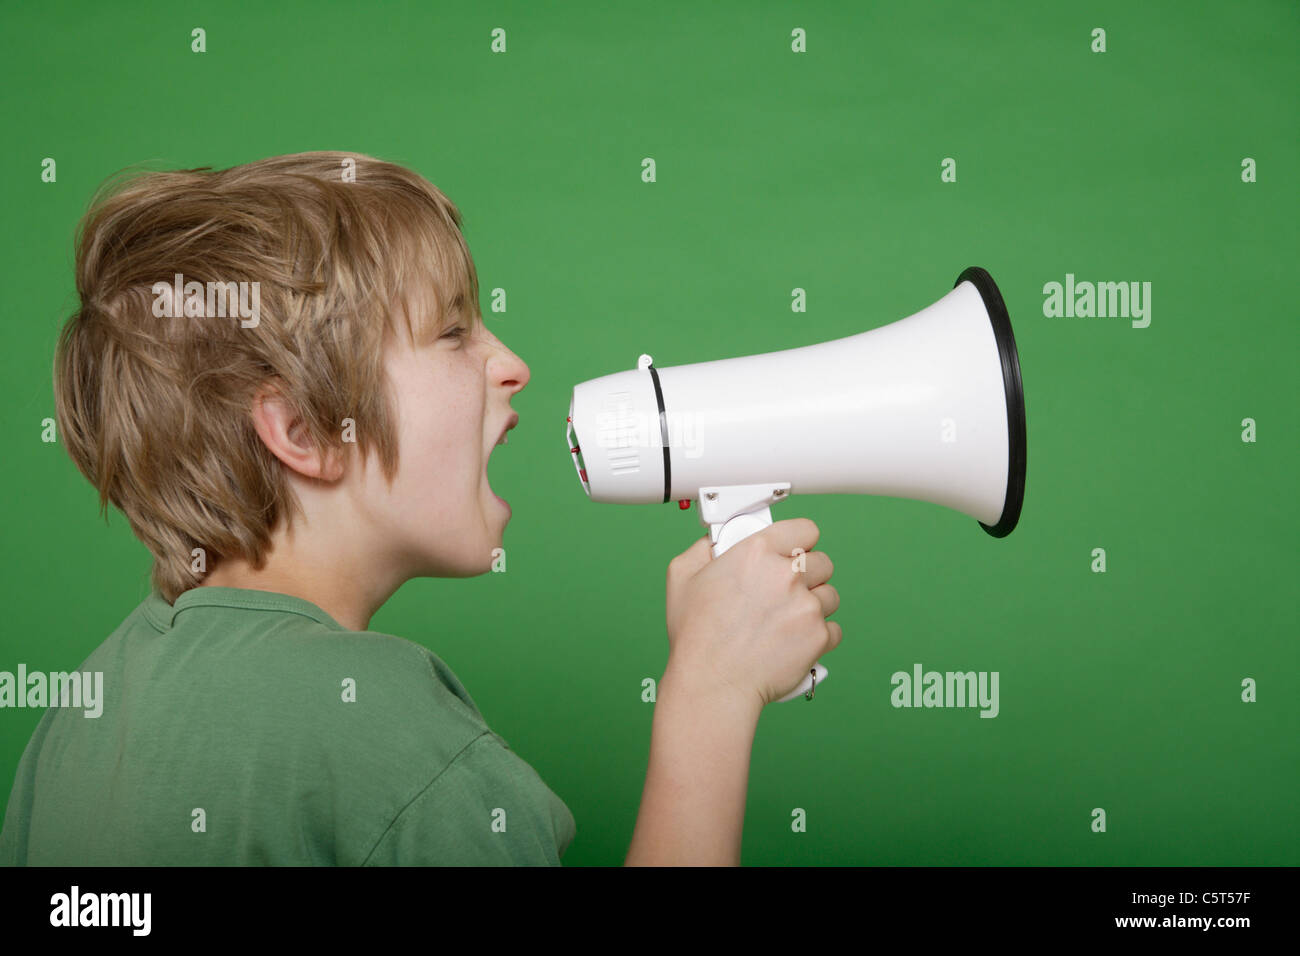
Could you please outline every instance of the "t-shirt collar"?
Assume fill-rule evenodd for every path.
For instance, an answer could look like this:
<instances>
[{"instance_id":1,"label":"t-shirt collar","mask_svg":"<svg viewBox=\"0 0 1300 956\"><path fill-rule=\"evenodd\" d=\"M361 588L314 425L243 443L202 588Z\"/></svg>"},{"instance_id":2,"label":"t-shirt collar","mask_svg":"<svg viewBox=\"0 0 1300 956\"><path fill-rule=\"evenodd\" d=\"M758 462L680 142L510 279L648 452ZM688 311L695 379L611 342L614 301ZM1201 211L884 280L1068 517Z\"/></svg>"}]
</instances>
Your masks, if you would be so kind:
<instances>
[{"instance_id":1,"label":"t-shirt collar","mask_svg":"<svg viewBox=\"0 0 1300 956\"><path fill-rule=\"evenodd\" d=\"M304 599L282 593L241 588L210 586L200 586L186 591L179 595L173 604L168 604L158 591L152 592L145 606L146 613L154 623L165 629L171 628L177 614L188 608L207 606L274 610L303 615L331 629L342 631L348 630L315 604Z\"/></svg>"}]
</instances>

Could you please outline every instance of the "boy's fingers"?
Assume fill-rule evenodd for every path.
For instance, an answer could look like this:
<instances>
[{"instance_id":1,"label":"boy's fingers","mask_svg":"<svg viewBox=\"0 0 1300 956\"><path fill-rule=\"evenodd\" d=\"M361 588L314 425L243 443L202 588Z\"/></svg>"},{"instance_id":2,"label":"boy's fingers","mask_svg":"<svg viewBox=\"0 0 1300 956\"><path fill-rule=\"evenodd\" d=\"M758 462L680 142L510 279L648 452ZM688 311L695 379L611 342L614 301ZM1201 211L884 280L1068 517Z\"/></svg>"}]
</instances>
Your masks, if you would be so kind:
<instances>
[{"instance_id":1,"label":"boy's fingers","mask_svg":"<svg viewBox=\"0 0 1300 956\"><path fill-rule=\"evenodd\" d=\"M778 521L758 533L765 536L774 550L783 555L792 555L796 547L808 552L813 550L819 537L820 531L817 525L810 519L802 517Z\"/></svg>"},{"instance_id":2,"label":"boy's fingers","mask_svg":"<svg viewBox=\"0 0 1300 956\"><path fill-rule=\"evenodd\" d=\"M823 612L823 617L827 617L838 609L840 604L840 597L837 590L831 584L822 584L811 589L811 593L821 601Z\"/></svg>"},{"instance_id":3,"label":"boy's fingers","mask_svg":"<svg viewBox=\"0 0 1300 956\"><path fill-rule=\"evenodd\" d=\"M828 640L825 653L836 648L842 641L843 633L841 626L836 622L827 621L828 635Z\"/></svg>"},{"instance_id":4,"label":"boy's fingers","mask_svg":"<svg viewBox=\"0 0 1300 956\"><path fill-rule=\"evenodd\" d=\"M833 564L828 555L819 551L806 552L804 563L803 578L806 585L812 589L824 584L829 580L833 572Z\"/></svg>"}]
</instances>

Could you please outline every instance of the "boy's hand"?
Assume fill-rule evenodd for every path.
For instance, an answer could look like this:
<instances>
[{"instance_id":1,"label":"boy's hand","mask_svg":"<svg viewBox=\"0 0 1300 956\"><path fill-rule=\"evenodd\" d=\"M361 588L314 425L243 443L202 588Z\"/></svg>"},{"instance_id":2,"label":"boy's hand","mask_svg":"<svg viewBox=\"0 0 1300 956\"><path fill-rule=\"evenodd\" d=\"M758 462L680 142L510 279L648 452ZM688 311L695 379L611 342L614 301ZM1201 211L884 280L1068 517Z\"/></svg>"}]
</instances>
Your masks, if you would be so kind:
<instances>
[{"instance_id":1,"label":"boy's hand","mask_svg":"<svg viewBox=\"0 0 1300 956\"><path fill-rule=\"evenodd\" d=\"M667 570L666 614L670 651L665 677L704 693L733 693L761 707L790 693L808 673L813 663L840 644L843 631L838 623L824 620L839 607L838 591L827 583L834 569L826 553L811 551L820 536L816 523L804 517L778 521L734 545L716 560L711 557L711 541L707 534L671 561ZM799 571L794 549L801 548L805 570Z\"/></svg>"}]
</instances>

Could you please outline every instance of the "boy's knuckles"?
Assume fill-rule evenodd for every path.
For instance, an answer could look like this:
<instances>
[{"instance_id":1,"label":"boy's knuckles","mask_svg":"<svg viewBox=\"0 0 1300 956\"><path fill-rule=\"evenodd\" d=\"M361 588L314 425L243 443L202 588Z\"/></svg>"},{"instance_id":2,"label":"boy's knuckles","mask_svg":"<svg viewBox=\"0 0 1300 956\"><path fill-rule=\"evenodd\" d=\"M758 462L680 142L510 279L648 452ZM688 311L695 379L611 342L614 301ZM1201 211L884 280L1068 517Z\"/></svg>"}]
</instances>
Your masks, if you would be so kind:
<instances>
[{"instance_id":1,"label":"boy's knuckles","mask_svg":"<svg viewBox=\"0 0 1300 956\"><path fill-rule=\"evenodd\" d=\"M802 589L802 594L797 597L797 606L801 617L815 617L819 620L824 617L823 604L821 598L808 589Z\"/></svg>"}]
</instances>

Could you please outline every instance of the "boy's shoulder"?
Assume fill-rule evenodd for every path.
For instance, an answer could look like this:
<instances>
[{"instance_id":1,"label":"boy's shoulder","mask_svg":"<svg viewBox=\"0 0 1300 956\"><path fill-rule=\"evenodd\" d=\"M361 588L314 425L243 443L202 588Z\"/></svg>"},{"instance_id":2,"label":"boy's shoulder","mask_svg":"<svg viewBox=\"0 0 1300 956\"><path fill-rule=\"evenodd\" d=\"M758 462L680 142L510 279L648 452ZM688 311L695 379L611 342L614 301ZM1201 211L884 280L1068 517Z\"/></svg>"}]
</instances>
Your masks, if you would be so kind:
<instances>
[{"instance_id":1,"label":"boy's shoulder","mask_svg":"<svg viewBox=\"0 0 1300 956\"><path fill-rule=\"evenodd\" d=\"M474 700L449 666L434 652L414 641L384 632L347 630L312 602L280 593L206 586L184 592L171 605L155 592L149 595L81 665L82 673L102 673L102 724L129 721L132 726L206 726L214 734L284 751L286 759L310 759L313 749L329 761L349 760L349 753L362 750L391 762L409 760L408 770L417 773L447 765L477 737L492 733Z\"/></svg>"},{"instance_id":2,"label":"boy's shoulder","mask_svg":"<svg viewBox=\"0 0 1300 956\"><path fill-rule=\"evenodd\" d=\"M45 714L19 768L0 845L0 857L16 861L154 861L352 863L436 859L493 851L548 860L573 837L572 816L538 776L490 729L458 678L436 654L411 640L380 632L346 630L310 602L268 592L203 587L168 604L156 594L142 602L80 668L103 676L99 716L52 707ZM507 847L474 832L472 846L447 843L467 819L486 818L495 807L530 822ZM187 823L200 793L205 815L234 841L194 841ZM165 827L145 822L186 821L174 835Z\"/></svg>"}]
</instances>

